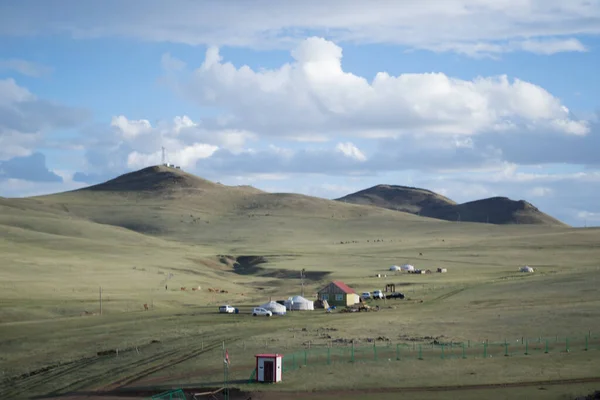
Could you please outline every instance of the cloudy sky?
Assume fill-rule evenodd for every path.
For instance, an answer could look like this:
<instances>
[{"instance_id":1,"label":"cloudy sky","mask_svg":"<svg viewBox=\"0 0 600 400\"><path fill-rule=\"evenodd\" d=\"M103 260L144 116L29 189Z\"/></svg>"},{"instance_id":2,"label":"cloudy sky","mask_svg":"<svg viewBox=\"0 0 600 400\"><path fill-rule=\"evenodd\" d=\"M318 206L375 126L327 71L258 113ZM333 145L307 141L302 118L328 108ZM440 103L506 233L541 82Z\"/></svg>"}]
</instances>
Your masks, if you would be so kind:
<instances>
[{"instance_id":1,"label":"cloudy sky","mask_svg":"<svg viewBox=\"0 0 600 400\"><path fill-rule=\"evenodd\" d=\"M498 195L527 200L573 226L600 225L600 78L600 0L480 0L314 1L207 0L203 1L113 0L86 2L75 0L0 1L0 197L18 197L67 190L101 182L122 173L160 163L162 145L167 149L167 159L202 177L229 184L251 184L264 190L298 192L332 199L380 183L425 187L460 202Z\"/></svg>"}]
</instances>

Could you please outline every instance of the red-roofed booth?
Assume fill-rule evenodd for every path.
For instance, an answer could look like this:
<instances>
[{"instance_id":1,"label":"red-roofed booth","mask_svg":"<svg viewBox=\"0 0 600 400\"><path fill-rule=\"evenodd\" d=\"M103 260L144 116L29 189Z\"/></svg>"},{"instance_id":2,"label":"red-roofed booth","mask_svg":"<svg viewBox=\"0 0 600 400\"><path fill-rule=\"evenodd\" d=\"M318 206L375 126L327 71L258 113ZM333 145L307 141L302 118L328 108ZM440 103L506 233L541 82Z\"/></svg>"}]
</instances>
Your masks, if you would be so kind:
<instances>
[{"instance_id":1,"label":"red-roofed booth","mask_svg":"<svg viewBox=\"0 0 600 400\"><path fill-rule=\"evenodd\" d=\"M279 354L256 354L256 382L273 383L280 382L282 379L282 363L283 355Z\"/></svg>"}]
</instances>

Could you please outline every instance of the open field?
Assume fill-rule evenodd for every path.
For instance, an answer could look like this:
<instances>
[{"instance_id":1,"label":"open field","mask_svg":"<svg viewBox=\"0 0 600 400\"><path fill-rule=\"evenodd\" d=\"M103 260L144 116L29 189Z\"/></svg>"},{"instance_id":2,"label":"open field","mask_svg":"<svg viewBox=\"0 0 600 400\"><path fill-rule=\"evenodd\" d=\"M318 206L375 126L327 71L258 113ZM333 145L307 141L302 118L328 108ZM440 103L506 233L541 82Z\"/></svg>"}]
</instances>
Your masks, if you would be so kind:
<instances>
[{"instance_id":1,"label":"open field","mask_svg":"<svg viewBox=\"0 0 600 400\"><path fill-rule=\"evenodd\" d=\"M244 391L286 392L290 397L299 391L431 387L431 392L412 391L409 398L441 398L435 387L600 378L600 341L591 338L588 352L582 349L586 334L595 339L600 333L600 229L443 222L393 211L315 200L297 199L299 209L283 203L260 202L252 210L223 208L211 214L208 204L227 204L223 198L200 203L194 198L146 198L137 202L101 194L69 194L31 199L0 199L0 392L3 398L25 398L128 387L218 386L223 378L221 348L225 341L232 360L231 379ZM386 283L393 283L408 299L380 301L380 312L341 314L318 310L268 319L249 316L250 306L300 293L299 270L306 267L305 296L312 299L317 289L332 279L342 280L360 292L384 288ZM312 364L285 372L283 382L273 387L247 385L256 353L268 350L289 354L306 349L308 341L313 352L334 340L354 340L363 348L382 336L380 359ZM600 383L578 381L538 387L474 388L460 392L460 398L480 398L481 391L493 391L495 398L567 398L592 392ZM395 360L396 346L431 346L432 341L476 344L506 341L510 341L511 356L505 358L503 347L483 359L480 347L466 358L441 359L439 348L425 351L423 361L412 357ZM572 340L569 353L557 344L547 355L542 351L526 356L516 344L523 338L556 338ZM448 274L413 275L388 273L388 266L408 262L420 268L448 267ZM253 269L236 269L219 261L219 255L265 257L268 262ZM217 306L226 303L241 307L240 315L218 315ZM537 269L532 275L516 272L525 263ZM102 290L103 315L99 315L99 286ZM210 293L207 288L217 288L227 293ZM360 398L346 392L344 399Z\"/></svg>"}]
</instances>

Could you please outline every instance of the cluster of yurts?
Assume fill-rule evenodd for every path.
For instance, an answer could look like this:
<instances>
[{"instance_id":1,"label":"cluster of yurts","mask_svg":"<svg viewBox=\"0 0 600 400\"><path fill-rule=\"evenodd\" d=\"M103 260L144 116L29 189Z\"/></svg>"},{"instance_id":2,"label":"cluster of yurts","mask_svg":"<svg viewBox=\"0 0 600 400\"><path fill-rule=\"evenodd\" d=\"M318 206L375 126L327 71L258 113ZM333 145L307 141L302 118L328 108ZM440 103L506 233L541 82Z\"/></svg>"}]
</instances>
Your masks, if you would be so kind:
<instances>
[{"instance_id":1,"label":"cluster of yurts","mask_svg":"<svg viewBox=\"0 0 600 400\"><path fill-rule=\"evenodd\" d=\"M266 303L259 306L259 307L264 308L271 311L275 315L284 315L288 311L297 311L314 310L314 302L307 299L301 296L295 296L283 301L284 305L274 301L270 301Z\"/></svg>"}]
</instances>

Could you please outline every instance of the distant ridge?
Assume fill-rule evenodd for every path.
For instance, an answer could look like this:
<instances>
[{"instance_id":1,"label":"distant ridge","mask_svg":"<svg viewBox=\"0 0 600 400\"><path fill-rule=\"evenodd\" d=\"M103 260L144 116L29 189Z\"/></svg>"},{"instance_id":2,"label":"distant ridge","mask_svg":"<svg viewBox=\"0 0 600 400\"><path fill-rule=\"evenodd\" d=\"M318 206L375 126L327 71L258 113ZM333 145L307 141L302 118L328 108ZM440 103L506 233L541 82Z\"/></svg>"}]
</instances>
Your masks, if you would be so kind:
<instances>
[{"instance_id":1,"label":"distant ridge","mask_svg":"<svg viewBox=\"0 0 600 400\"><path fill-rule=\"evenodd\" d=\"M356 204L370 205L450 221L476 222L498 224L530 224L567 226L564 223L542 212L529 202L522 200L515 201L505 197L495 197L458 204L452 200L430 190L405 186L382 184L347 195L335 200Z\"/></svg>"},{"instance_id":2,"label":"distant ridge","mask_svg":"<svg viewBox=\"0 0 600 400\"><path fill-rule=\"evenodd\" d=\"M273 216L295 218L301 217L324 218L332 221L355 218L383 218L389 221L425 221L426 217L441 220L504 224L566 225L539 210L531 204L523 200L515 201L505 197L496 197L459 204L446 197L426 189L395 185L379 185L333 200L291 193L270 193L245 185L229 186L207 180L173 167L158 165L127 173L99 184L72 191L19 200L19 204L34 201L40 207L44 204L58 210L102 223L116 225L141 232L184 232L185 214L197 224L199 212L207 219L228 215L249 218L269 217Z\"/></svg>"}]
</instances>

